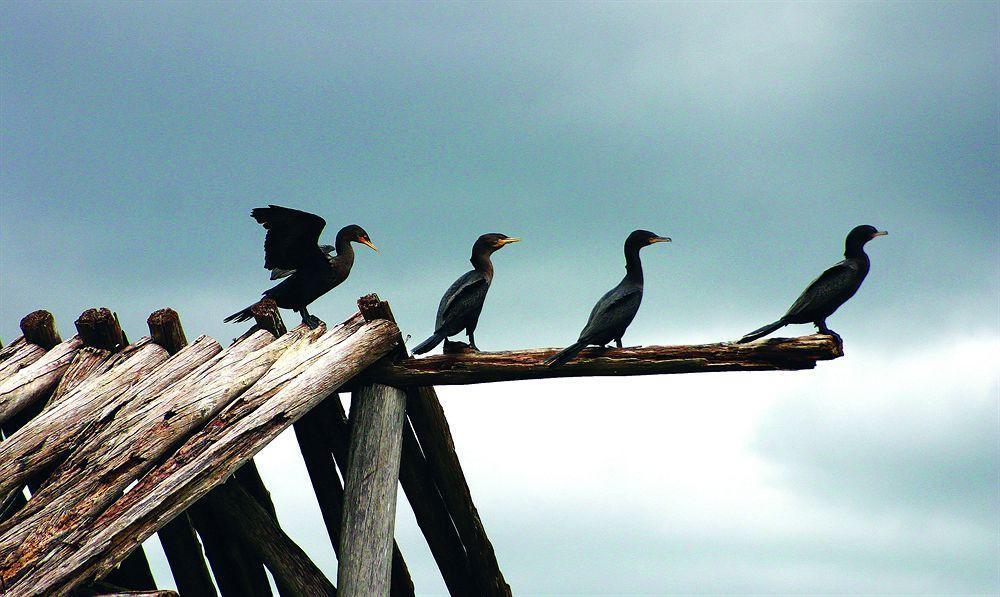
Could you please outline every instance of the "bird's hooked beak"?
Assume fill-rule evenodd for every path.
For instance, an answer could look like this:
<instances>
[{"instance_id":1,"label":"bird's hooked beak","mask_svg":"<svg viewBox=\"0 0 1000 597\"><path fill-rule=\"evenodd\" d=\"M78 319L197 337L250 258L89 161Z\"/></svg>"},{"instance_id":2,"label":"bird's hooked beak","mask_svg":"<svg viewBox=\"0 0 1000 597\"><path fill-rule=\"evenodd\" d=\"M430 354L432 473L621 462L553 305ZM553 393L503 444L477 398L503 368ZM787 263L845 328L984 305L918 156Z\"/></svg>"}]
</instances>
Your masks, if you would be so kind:
<instances>
[{"instance_id":1,"label":"bird's hooked beak","mask_svg":"<svg viewBox=\"0 0 1000 597\"><path fill-rule=\"evenodd\" d=\"M501 246L508 244L519 242L521 241L521 238L513 237L506 238L498 240L498 245Z\"/></svg>"},{"instance_id":2,"label":"bird's hooked beak","mask_svg":"<svg viewBox=\"0 0 1000 597\"><path fill-rule=\"evenodd\" d=\"M877 231L872 235L872 239L873 238L881 236L887 236L889 232L885 231Z\"/></svg>"},{"instance_id":3,"label":"bird's hooked beak","mask_svg":"<svg viewBox=\"0 0 1000 597\"><path fill-rule=\"evenodd\" d=\"M369 247L377 253L379 252L378 248L371 242L369 238L365 237L363 237L358 239L360 243L365 245Z\"/></svg>"},{"instance_id":4,"label":"bird's hooked beak","mask_svg":"<svg viewBox=\"0 0 1000 597\"><path fill-rule=\"evenodd\" d=\"M654 237L649 240L649 244L653 244L663 242L672 242L670 237L662 237L656 236L658 237Z\"/></svg>"}]
</instances>

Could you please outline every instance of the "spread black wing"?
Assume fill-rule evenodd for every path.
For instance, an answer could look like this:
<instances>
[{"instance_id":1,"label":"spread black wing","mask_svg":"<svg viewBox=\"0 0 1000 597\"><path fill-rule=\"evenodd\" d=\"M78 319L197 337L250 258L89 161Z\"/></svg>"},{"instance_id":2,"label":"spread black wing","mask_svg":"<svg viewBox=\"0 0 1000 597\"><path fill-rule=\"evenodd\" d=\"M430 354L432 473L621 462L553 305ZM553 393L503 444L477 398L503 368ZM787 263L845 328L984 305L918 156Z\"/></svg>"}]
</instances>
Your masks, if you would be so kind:
<instances>
[{"instance_id":1,"label":"spread black wing","mask_svg":"<svg viewBox=\"0 0 1000 597\"><path fill-rule=\"evenodd\" d=\"M609 341L621 335L632 321L637 313L642 299L642 288L637 286L622 284L605 294L598 302L593 309L586 325L580 335L580 341Z\"/></svg>"},{"instance_id":2,"label":"spread black wing","mask_svg":"<svg viewBox=\"0 0 1000 597\"><path fill-rule=\"evenodd\" d=\"M322 254L318 245L319 237L325 225L325 220L321 217L307 212L274 205L263 208L254 208L250 215L267 230L264 246L265 254L265 269L293 270Z\"/></svg>"},{"instance_id":3,"label":"spread black wing","mask_svg":"<svg viewBox=\"0 0 1000 597\"><path fill-rule=\"evenodd\" d=\"M439 306L436 322L436 330L441 330L448 324L460 322L464 322L468 316L478 313L484 304L489 285L489 281L483 273L473 270L463 275L452 284L443 296Z\"/></svg>"}]
</instances>

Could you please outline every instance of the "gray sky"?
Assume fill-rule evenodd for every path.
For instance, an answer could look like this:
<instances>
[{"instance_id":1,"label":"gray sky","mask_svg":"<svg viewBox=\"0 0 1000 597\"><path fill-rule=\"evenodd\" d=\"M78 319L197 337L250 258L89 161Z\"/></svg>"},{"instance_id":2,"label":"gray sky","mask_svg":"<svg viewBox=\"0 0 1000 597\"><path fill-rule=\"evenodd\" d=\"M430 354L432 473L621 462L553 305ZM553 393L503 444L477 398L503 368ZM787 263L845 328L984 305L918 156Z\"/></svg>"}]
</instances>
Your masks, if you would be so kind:
<instances>
[{"instance_id":1,"label":"gray sky","mask_svg":"<svg viewBox=\"0 0 1000 597\"><path fill-rule=\"evenodd\" d=\"M476 338L483 349L562 345L574 340L594 301L622 276L621 243L632 228L647 228L675 240L643 251L647 295L625 342L636 344L700 342L734 338L779 316L809 280L840 258L847 230L867 222L892 233L868 246L874 264L865 288L828 323L846 339L848 357L808 373L721 374L622 380L533 382L441 390L472 489L511 585L518 594L797 593L995 593L999 591L998 316L998 9L996 3L622 4L4 4L0 27L0 338L14 338L19 318L37 307L52 310L65 336L79 312L94 305L114 308L132 338L144 334L146 315L165 305L179 310L190 338L203 332L225 341L243 331L220 320L254 300L269 283L262 262L263 230L248 216L251 207L273 203L314 211L328 219L327 243L345 223L362 224L383 252L360 251L351 279L312 306L328 322L341 321L364 292L376 291L391 302L405 334L428 336L440 293L467 268L471 244L480 233L496 231L525 238L495 255L497 274ZM291 439L286 436L259 456L286 527L333 576L336 568ZM403 501L398 534L419 589L431 594L444 588Z\"/></svg>"}]
</instances>

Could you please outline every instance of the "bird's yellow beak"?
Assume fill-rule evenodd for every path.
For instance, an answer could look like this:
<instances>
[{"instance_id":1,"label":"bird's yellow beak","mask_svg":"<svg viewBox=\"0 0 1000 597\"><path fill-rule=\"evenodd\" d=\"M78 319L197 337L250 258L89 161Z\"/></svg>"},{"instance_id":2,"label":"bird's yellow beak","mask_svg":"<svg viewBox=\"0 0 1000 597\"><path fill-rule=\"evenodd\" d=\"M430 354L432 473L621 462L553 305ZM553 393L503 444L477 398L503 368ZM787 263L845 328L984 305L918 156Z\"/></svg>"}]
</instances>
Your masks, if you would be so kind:
<instances>
[{"instance_id":1,"label":"bird's yellow beak","mask_svg":"<svg viewBox=\"0 0 1000 597\"><path fill-rule=\"evenodd\" d=\"M883 236L887 236L889 232L885 231L879 231L873 234L873 239L874 237Z\"/></svg>"},{"instance_id":2,"label":"bird's yellow beak","mask_svg":"<svg viewBox=\"0 0 1000 597\"><path fill-rule=\"evenodd\" d=\"M366 237L365 238L361 238L360 237L359 242L369 247L377 253L379 252L377 247Z\"/></svg>"},{"instance_id":3,"label":"bird's yellow beak","mask_svg":"<svg viewBox=\"0 0 1000 597\"><path fill-rule=\"evenodd\" d=\"M521 238L511 237L507 237L509 238L501 239L498 241L500 246L517 242L521 242Z\"/></svg>"},{"instance_id":4,"label":"bird's yellow beak","mask_svg":"<svg viewBox=\"0 0 1000 597\"><path fill-rule=\"evenodd\" d=\"M663 242L672 242L670 238L668 237L652 237L654 238L650 239L649 244L651 244Z\"/></svg>"}]
</instances>

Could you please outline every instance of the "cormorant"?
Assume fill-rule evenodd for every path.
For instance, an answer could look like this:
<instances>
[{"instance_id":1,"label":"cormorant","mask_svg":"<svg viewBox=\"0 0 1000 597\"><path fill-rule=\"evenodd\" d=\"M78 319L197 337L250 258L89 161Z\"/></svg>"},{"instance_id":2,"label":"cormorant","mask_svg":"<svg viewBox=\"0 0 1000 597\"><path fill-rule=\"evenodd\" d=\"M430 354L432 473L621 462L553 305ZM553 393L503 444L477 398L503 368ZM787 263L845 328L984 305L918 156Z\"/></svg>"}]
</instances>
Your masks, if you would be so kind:
<instances>
[{"instance_id":1,"label":"cormorant","mask_svg":"<svg viewBox=\"0 0 1000 597\"><path fill-rule=\"evenodd\" d=\"M870 259L864 251L864 245L875 237L887 235L887 231L878 231L874 226L862 225L853 228L846 238L845 259L828 269L806 288L781 319L746 334L737 343L746 343L762 337L788 324L815 323L820 333L832 335L840 342L840 336L828 328L825 320L856 293L870 269Z\"/></svg>"},{"instance_id":2,"label":"cormorant","mask_svg":"<svg viewBox=\"0 0 1000 597\"><path fill-rule=\"evenodd\" d=\"M646 230L636 230L629 235L624 244L624 252L626 260L626 275L618 285L602 297L593 308L587 323L580 335L578 341L546 360L548 367L557 367L571 360L585 347L589 345L605 346L613 340L620 349L623 335L637 313L641 302L643 291L643 274L639 252L641 248L659 242L670 242L671 238L661 237Z\"/></svg>"},{"instance_id":3,"label":"cormorant","mask_svg":"<svg viewBox=\"0 0 1000 597\"><path fill-rule=\"evenodd\" d=\"M471 348L478 351L474 337L474 333L494 272L490 256L505 245L521 240L497 233L482 234L473 245L471 262L475 268L456 280L445 293L440 302L437 314L434 333L411 351L415 354L422 354L431 350L448 337L460 333L464 328L468 336Z\"/></svg>"},{"instance_id":4,"label":"cormorant","mask_svg":"<svg viewBox=\"0 0 1000 597\"><path fill-rule=\"evenodd\" d=\"M319 237L326 223L322 217L302 211L274 205L263 208L254 208L250 215L267 229L264 245L265 258L264 267L271 271L271 279L287 278L261 294L275 300L279 307L295 310L301 314L303 323L314 330L321 322L317 317L308 313L307 306L315 300L344 281L350 273L354 260L353 242L361 243L377 251L364 229L357 225L347 225L338 232L334 247L318 245ZM251 308L248 307L226 318L225 322L241 322L252 318ZM336 257L329 255L335 247Z\"/></svg>"}]
</instances>

